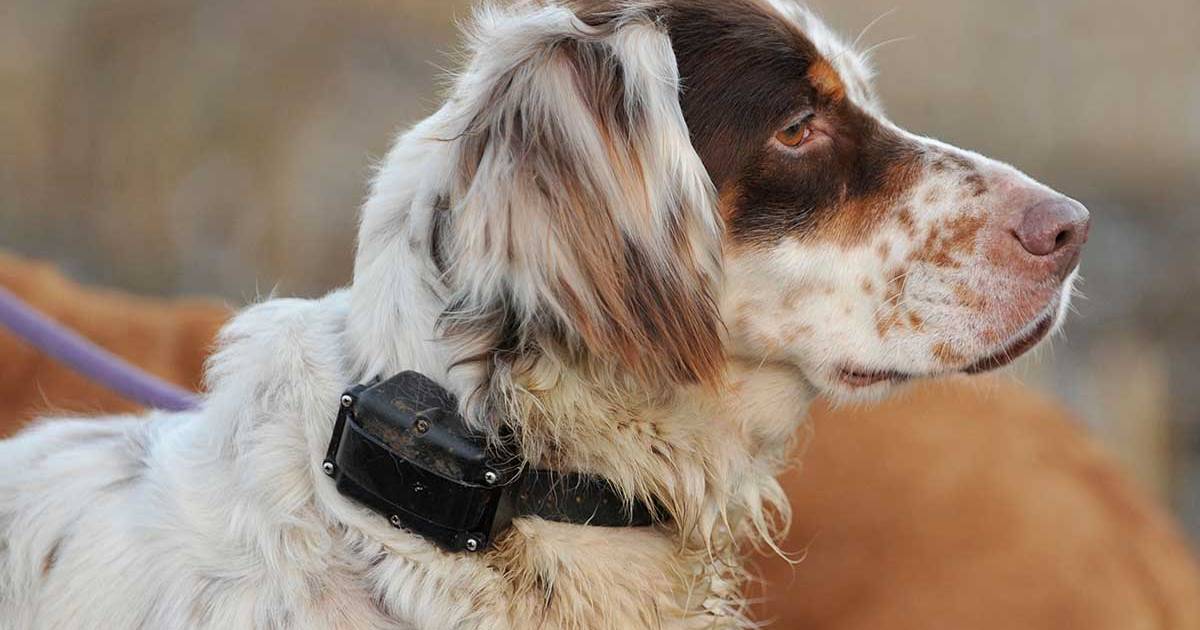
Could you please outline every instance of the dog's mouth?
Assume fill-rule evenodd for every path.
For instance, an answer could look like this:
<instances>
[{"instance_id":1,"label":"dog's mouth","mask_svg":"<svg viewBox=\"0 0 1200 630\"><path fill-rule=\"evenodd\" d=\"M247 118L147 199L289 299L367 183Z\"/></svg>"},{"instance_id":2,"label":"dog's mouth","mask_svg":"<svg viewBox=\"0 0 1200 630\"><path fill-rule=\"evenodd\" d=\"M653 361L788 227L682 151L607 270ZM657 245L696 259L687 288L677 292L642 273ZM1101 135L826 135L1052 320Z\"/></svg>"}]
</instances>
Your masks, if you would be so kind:
<instances>
[{"instance_id":1,"label":"dog's mouth","mask_svg":"<svg viewBox=\"0 0 1200 630\"><path fill-rule=\"evenodd\" d=\"M1056 318L1053 308L1027 327L1025 331L1017 334L1015 338L998 351L956 371L971 375L992 371L1008 365L1034 348L1047 336L1052 329ZM850 389L861 389L883 384L896 385L935 374L919 374L902 372L897 370L874 370L853 366L843 366L837 370L837 380Z\"/></svg>"},{"instance_id":2,"label":"dog's mouth","mask_svg":"<svg viewBox=\"0 0 1200 630\"><path fill-rule=\"evenodd\" d=\"M882 383L897 384L903 383L918 377L916 375L908 374L893 370L867 370L849 367L841 367L838 372L838 379L842 384L855 389L868 387Z\"/></svg>"}]
</instances>

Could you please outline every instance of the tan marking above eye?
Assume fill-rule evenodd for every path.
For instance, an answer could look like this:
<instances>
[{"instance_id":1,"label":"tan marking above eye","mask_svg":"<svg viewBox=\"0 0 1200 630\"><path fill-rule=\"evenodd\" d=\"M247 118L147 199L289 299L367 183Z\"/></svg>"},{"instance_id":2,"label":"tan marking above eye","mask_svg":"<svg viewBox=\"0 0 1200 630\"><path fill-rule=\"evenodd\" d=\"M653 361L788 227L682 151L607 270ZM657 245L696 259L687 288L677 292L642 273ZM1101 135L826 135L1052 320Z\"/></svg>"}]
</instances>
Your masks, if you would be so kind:
<instances>
[{"instance_id":1,"label":"tan marking above eye","mask_svg":"<svg viewBox=\"0 0 1200 630\"><path fill-rule=\"evenodd\" d=\"M845 95L845 86L839 74L826 59L818 59L811 66L808 72L808 78L815 88L824 96L835 102L841 101Z\"/></svg>"}]
</instances>

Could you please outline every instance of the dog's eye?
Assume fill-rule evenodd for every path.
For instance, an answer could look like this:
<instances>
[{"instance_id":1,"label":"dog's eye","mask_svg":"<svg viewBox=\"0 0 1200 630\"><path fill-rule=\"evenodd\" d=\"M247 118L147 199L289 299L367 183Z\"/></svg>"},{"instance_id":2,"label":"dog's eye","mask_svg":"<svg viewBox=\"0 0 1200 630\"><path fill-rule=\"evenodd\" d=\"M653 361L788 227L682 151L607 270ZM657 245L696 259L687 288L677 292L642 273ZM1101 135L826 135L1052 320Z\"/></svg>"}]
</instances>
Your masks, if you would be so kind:
<instances>
[{"instance_id":1,"label":"dog's eye","mask_svg":"<svg viewBox=\"0 0 1200 630\"><path fill-rule=\"evenodd\" d=\"M814 134L811 123L814 116L811 114L778 131L775 135L775 140L786 147L791 148L798 148L812 140Z\"/></svg>"}]
</instances>

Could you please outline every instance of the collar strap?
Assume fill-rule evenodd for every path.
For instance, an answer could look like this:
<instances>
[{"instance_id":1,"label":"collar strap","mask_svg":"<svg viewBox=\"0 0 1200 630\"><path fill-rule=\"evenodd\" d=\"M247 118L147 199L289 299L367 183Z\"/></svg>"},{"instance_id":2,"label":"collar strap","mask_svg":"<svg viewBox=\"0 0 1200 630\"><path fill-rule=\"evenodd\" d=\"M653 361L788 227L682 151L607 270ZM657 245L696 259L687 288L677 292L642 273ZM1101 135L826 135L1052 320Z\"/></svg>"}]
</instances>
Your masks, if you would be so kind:
<instances>
[{"instance_id":1,"label":"collar strap","mask_svg":"<svg viewBox=\"0 0 1200 630\"><path fill-rule=\"evenodd\" d=\"M652 525L660 511L642 502L625 500L606 479L594 475L530 469L512 465L513 458L500 455L483 437L468 430L452 395L427 377L414 372L403 372L388 380L369 385L359 385L344 393L322 471L333 479L340 493L387 517L393 526L410 530L453 552L475 552L487 549L516 517L533 516L557 522L606 527L643 527Z\"/></svg>"}]
</instances>

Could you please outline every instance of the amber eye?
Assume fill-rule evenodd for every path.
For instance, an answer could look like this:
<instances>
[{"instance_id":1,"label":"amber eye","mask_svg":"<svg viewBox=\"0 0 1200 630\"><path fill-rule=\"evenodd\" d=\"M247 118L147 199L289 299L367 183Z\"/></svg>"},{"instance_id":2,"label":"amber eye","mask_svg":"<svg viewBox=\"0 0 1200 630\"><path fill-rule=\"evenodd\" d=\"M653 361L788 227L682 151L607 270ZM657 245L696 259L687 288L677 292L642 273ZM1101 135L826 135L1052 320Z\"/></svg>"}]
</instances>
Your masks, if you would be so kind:
<instances>
[{"instance_id":1,"label":"amber eye","mask_svg":"<svg viewBox=\"0 0 1200 630\"><path fill-rule=\"evenodd\" d=\"M803 145L811 139L813 135L813 131L810 124L811 116L796 122L781 130L775 134L775 139L785 146L792 148L797 148Z\"/></svg>"}]
</instances>

